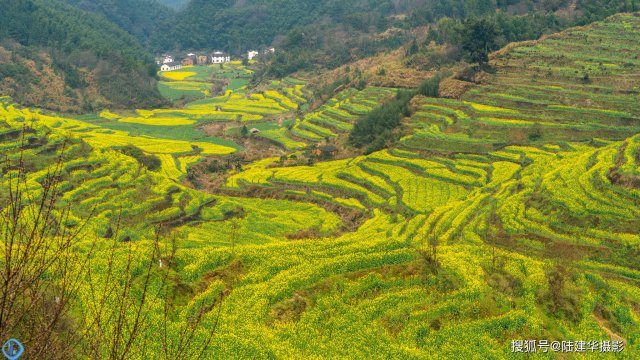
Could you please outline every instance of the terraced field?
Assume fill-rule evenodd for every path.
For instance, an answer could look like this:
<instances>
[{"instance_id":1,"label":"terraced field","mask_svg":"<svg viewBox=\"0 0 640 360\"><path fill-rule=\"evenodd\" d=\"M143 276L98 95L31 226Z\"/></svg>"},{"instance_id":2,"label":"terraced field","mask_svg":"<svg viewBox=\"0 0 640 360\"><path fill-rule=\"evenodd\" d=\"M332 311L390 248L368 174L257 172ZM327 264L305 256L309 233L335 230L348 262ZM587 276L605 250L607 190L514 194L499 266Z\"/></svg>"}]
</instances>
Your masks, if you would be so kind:
<instances>
[{"instance_id":1,"label":"terraced field","mask_svg":"<svg viewBox=\"0 0 640 360\"><path fill-rule=\"evenodd\" d=\"M134 240L151 239L155 225L189 222L188 228L198 232L198 222L207 221L212 225L217 221L224 221L227 212L242 208L251 214L243 234L248 238L258 238L247 229L259 230L263 242L281 240L298 231L318 225L326 235L336 230L339 223L337 217L313 205L291 202L287 204L288 212L279 219L273 218L267 208L275 206L267 201L223 198L190 189L174 181L184 174L188 165L199 160L200 156L180 154L194 151L189 143L152 139L139 140L134 137L109 133L101 133L90 127L81 127L82 122L68 119L49 117L5 104L0 110L0 148L2 152L2 198L7 195L3 190L8 188L7 181L19 172L12 170L20 161L28 171L24 180L35 199L48 172L52 171L53 167L60 167L61 185L61 205L73 204L73 219L84 219L91 216L93 229L100 237L115 226L116 216L124 218L126 231L122 236ZM159 157L163 166L157 171L149 171L135 159L118 151L119 147L132 144ZM202 146L200 154L220 154L234 149L207 144L196 144ZM252 227L256 222L267 223L276 229L272 233L263 232L267 226ZM63 161L58 165L54 162L63 153ZM75 133L83 133L81 141ZM23 126L28 126L30 130L22 131Z\"/></svg>"},{"instance_id":2,"label":"terraced field","mask_svg":"<svg viewBox=\"0 0 640 360\"><path fill-rule=\"evenodd\" d=\"M358 117L372 110L382 102L395 94L396 89L370 87L361 91L351 88L341 92L317 109L305 115L303 119L297 119L289 131L277 130L263 132L259 135L282 145L286 149L293 150L303 148L308 144L319 143L350 131Z\"/></svg>"},{"instance_id":3,"label":"terraced field","mask_svg":"<svg viewBox=\"0 0 640 360\"><path fill-rule=\"evenodd\" d=\"M416 98L412 117L404 120L409 131L396 148L350 158L299 165L279 157L268 157L231 170L218 194L206 194L173 181L203 155L231 153L235 148L205 141L173 140L147 132L136 135L114 127L175 129L191 128L213 114L235 123L273 121L258 134L298 154L302 148L348 132L356 118L395 93L392 89L345 90L320 108L298 119L290 129L276 124L279 115L300 107L305 97L303 85L293 78L273 83L261 93L250 94L229 90L225 95L192 102L182 109L138 111L135 115L107 111L77 120L14 107L6 98L0 110L1 190L16 173L15 162L22 157L28 171L24 178L28 193L37 200L46 170L52 167L66 137L70 139L63 162L61 202L73 206L69 226L92 213L96 214L90 230L103 238L119 212L126 216L121 240L134 240L139 258L143 259L159 226L163 242L175 241L177 248L173 263L156 271L171 274L176 291L170 320L166 318L161 295L149 294L150 304L132 358L148 358L163 352L156 338L167 320L169 339L197 315L215 333L204 356L214 358L368 358L455 359L554 358L552 354L512 354L511 340L533 339L598 341L611 339L625 341L624 354L580 353L575 358L637 358L640 350L640 114L638 106L640 64L637 60L640 16L618 15L604 22L566 32L539 42L511 46L494 57L497 75L467 92L461 99ZM159 157L162 167L152 172L116 147L131 144ZM207 342L208 331L196 331L193 342ZM142 259L133 272L146 267Z\"/></svg>"},{"instance_id":4,"label":"terraced field","mask_svg":"<svg viewBox=\"0 0 640 360\"><path fill-rule=\"evenodd\" d=\"M84 121L62 117L45 115L25 109L17 109L12 105L4 103L0 108L0 116L5 116L6 118L21 119L26 122L35 122L59 131L66 136L73 136L82 138L86 143L97 149L107 150L130 145L136 146L147 153L162 156L165 174L170 174L172 179L178 179L186 173L180 170L181 166L173 164L187 164L195 162L193 156L220 155L230 154L237 150L233 143L229 144L214 138L207 138L198 132L201 141L193 141L198 138L174 136L151 137L143 133L134 134L129 127L117 127L101 126L89 121ZM174 161L167 161L170 157Z\"/></svg>"},{"instance_id":5,"label":"terraced field","mask_svg":"<svg viewBox=\"0 0 640 360\"><path fill-rule=\"evenodd\" d=\"M247 69L238 62L227 63L222 68L218 65L202 66L186 66L179 70L164 72L160 73L161 80L159 84L159 89L162 95L171 100L176 100L184 98L191 99L197 99L211 96L212 82L215 79L226 84L227 89L235 91L241 91L247 86L251 78L252 71Z\"/></svg>"},{"instance_id":6,"label":"terraced field","mask_svg":"<svg viewBox=\"0 0 640 360\"><path fill-rule=\"evenodd\" d=\"M640 79L638 68L640 61L635 54L640 53L640 44L629 39L638 31L638 22L633 16L621 15L615 20L598 23L585 28L571 29L545 39L509 47L495 54L492 61L498 72L488 85L479 86L467 92L461 100L435 99L422 99L414 103L418 113L411 120L416 133L402 140L406 148L445 151L486 152L510 143L546 143L589 140L593 138L624 139L640 131L640 108L638 83Z\"/></svg>"},{"instance_id":7,"label":"terraced field","mask_svg":"<svg viewBox=\"0 0 640 360\"><path fill-rule=\"evenodd\" d=\"M398 209L412 213L424 213L448 202L467 195L472 188L483 186L490 164L477 162L457 166L453 161L444 158L429 160L420 159L417 154L405 152L397 156L384 151L364 157L320 163L314 166L273 167L279 159L266 159L253 165L244 171L229 178L226 186L237 189L248 186L261 185L306 190L309 196L323 198L326 192L333 194L333 201L342 202L348 198L355 204L366 204L369 210L381 207L394 211Z\"/></svg>"},{"instance_id":8,"label":"terraced field","mask_svg":"<svg viewBox=\"0 0 640 360\"><path fill-rule=\"evenodd\" d=\"M19 112L18 116L34 118L51 127L64 129L79 136L92 145L102 148L133 145L150 154L161 155L163 173L173 180L178 180L184 177L189 165L197 163L202 156L217 155L224 155L239 151L243 148L227 136L217 137L208 135L200 129L207 124L216 123L230 129L246 124L261 129L268 125L269 130L285 132L288 122L279 121L306 103L305 82L293 78L289 78L260 90L250 91L246 89L251 72L239 63L233 62L222 67L216 66L196 66L159 74L170 82L161 82L161 89L168 84L175 87L196 83L200 87L212 88L212 79L225 79L228 83L225 94L218 96L212 96L207 92L202 93L201 99L190 102L183 107L159 109L138 109L133 113L104 110L96 115L60 117L56 115L47 116L24 109L17 110L7 102L7 110ZM298 143L283 136L283 141L288 145ZM236 87L238 81L242 81L244 85Z\"/></svg>"},{"instance_id":9,"label":"terraced field","mask_svg":"<svg viewBox=\"0 0 640 360\"><path fill-rule=\"evenodd\" d=\"M495 55L494 63L499 71L490 83L473 88L460 99L416 98L413 103L414 115L406 121L413 133L402 139L400 149L382 151L361 157L320 163L312 166L284 166L275 158L257 162L229 178L226 186L240 192L257 187L291 193L310 202L348 203L370 219L354 233L341 236L336 242L355 240L349 251L380 255L375 265L333 264L332 269L348 268L347 273L318 280L273 300L271 315L283 328L280 340L308 330L320 317L326 326L312 337L294 336L300 356L315 351L337 357L355 353L348 345L357 333L362 357L378 351L404 358L428 358L425 348L436 347L440 358L460 358L481 352L500 359L508 356L510 338L608 338L625 339L629 354L636 354L640 314L638 306L640 239L640 154L638 147L640 128L638 62L628 54L638 53L637 42L630 44L628 36L608 41L624 30L640 34L640 17L621 15L604 22L551 37L544 41L512 47ZM292 133L297 140L312 143L348 130L359 109L343 106L357 91L349 90L297 123ZM566 277L559 289L552 280L554 276ZM348 312L326 315L329 308Z\"/></svg>"}]
</instances>

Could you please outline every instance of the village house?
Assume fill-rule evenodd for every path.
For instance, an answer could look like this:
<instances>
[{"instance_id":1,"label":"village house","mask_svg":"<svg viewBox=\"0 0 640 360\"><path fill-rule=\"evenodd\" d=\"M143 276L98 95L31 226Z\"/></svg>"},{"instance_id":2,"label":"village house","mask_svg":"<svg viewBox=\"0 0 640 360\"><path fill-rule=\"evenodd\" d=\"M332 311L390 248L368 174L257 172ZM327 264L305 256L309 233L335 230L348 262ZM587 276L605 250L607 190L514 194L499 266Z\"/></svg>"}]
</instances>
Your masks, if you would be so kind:
<instances>
[{"instance_id":1,"label":"village house","mask_svg":"<svg viewBox=\"0 0 640 360\"><path fill-rule=\"evenodd\" d=\"M186 58L182 59L181 64L184 66L192 66L196 64L196 58L195 54L188 54Z\"/></svg>"},{"instance_id":2,"label":"village house","mask_svg":"<svg viewBox=\"0 0 640 360\"><path fill-rule=\"evenodd\" d=\"M164 72L165 71L167 71L178 70L182 68L182 64L177 62L172 62L170 63L166 63L161 65L160 70Z\"/></svg>"},{"instance_id":3,"label":"village house","mask_svg":"<svg viewBox=\"0 0 640 360\"><path fill-rule=\"evenodd\" d=\"M197 64L200 65L205 65L209 63L209 57L206 55L198 55L197 58Z\"/></svg>"},{"instance_id":4,"label":"village house","mask_svg":"<svg viewBox=\"0 0 640 360\"><path fill-rule=\"evenodd\" d=\"M259 55L259 52L254 50L251 50L247 52L248 57L247 55L248 60L252 60L257 56Z\"/></svg>"},{"instance_id":5,"label":"village house","mask_svg":"<svg viewBox=\"0 0 640 360\"><path fill-rule=\"evenodd\" d=\"M211 56L211 63L215 64L219 64L226 63L230 62L230 56L227 54L223 52L219 51L215 51Z\"/></svg>"},{"instance_id":6,"label":"village house","mask_svg":"<svg viewBox=\"0 0 640 360\"><path fill-rule=\"evenodd\" d=\"M164 55L163 58L162 63L165 64L172 63L174 62L174 58L172 56L168 55Z\"/></svg>"},{"instance_id":7,"label":"village house","mask_svg":"<svg viewBox=\"0 0 640 360\"><path fill-rule=\"evenodd\" d=\"M338 148L332 145L325 145L317 148L312 151L312 153L318 157L326 159L334 157L338 154Z\"/></svg>"}]
</instances>

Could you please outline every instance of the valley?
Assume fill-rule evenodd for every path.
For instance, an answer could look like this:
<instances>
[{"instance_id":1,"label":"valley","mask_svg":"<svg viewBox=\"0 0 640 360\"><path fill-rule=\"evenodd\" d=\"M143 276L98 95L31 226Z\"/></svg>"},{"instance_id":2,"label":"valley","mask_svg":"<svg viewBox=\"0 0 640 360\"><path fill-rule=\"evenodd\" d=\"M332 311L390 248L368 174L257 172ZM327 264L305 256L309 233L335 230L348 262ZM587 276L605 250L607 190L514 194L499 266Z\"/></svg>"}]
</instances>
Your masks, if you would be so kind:
<instances>
[{"instance_id":1,"label":"valley","mask_svg":"<svg viewBox=\"0 0 640 360\"><path fill-rule=\"evenodd\" d=\"M640 15L625 12L588 25L573 28L532 41L512 43L490 55L491 72L481 72L476 81L445 71L406 71L427 79L441 73L437 96L413 95L408 103L409 112L392 131L398 140L372 152L351 147L349 136L361 119L408 89L380 83L337 87L323 100L313 95L320 81L306 71L253 84L254 66L235 61L222 65L195 66L159 73L158 91L170 105L126 110L106 107L82 115L21 106L8 96L0 98L0 200L7 205L14 196L8 189L20 189L26 210L36 208L54 174L57 194L56 211L70 210L55 226L82 232L75 251L80 255L93 250L92 283L117 282L117 275L132 279L134 292L146 287L145 274L150 274L143 318L126 358L160 358L174 352L184 358L371 358L436 359L489 358L551 358L543 354L513 354L512 340L531 339L598 341L611 338L625 340L624 358L635 359L640 351L640 40ZM71 313L89 324L96 315L96 297L89 284L80 282ZM113 274L102 271L113 252L132 259ZM114 349L103 343L91 351L98 358L108 358ZM187 324L196 324L188 346L181 342ZM102 336L101 329L87 328L87 338ZM618 358L617 354L599 352L596 358ZM345 76L356 79L356 62ZM153 341L161 333L166 341Z\"/></svg>"}]
</instances>

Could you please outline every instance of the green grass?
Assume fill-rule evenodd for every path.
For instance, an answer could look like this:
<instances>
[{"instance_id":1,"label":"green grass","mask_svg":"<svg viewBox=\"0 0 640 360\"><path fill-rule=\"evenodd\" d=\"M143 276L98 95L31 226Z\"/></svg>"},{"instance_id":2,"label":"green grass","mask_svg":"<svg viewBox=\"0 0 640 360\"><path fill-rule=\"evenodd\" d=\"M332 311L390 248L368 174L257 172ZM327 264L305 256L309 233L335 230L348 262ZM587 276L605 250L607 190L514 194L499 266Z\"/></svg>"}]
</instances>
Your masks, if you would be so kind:
<instances>
[{"instance_id":1,"label":"green grass","mask_svg":"<svg viewBox=\"0 0 640 360\"><path fill-rule=\"evenodd\" d=\"M164 82L160 81L158 85L158 88L162 96L170 100L175 101L184 98L191 98L193 99L202 98L206 96L204 92L210 87L206 84L193 83L193 85L189 84L185 85L180 84L176 84L173 82Z\"/></svg>"},{"instance_id":2,"label":"green grass","mask_svg":"<svg viewBox=\"0 0 640 360\"><path fill-rule=\"evenodd\" d=\"M146 136L161 139L177 140L194 141L198 141L227 146L240 150L241 146L230 140L210 136L199 130L194 126L158 126L130 123L110 121L102 119L90 118L85 117L85 121L90 124L99 126L105 129L117 130L124 131L133 136Z\"/></svg>"}]
</instances>

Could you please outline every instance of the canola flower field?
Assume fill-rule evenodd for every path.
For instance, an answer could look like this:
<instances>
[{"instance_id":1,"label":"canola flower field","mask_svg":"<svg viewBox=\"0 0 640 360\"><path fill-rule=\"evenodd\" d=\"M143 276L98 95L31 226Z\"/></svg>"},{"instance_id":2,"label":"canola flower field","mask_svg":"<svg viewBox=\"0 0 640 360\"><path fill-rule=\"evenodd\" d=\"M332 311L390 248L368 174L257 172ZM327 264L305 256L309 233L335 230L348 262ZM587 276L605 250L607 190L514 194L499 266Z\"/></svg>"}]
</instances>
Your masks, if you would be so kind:
<instances>
[{"instance_id":1,"label":"canola flower field","mask_svg":"<svg viewBox=\"0 0 640 360\"><path fill-rule=\"evenodd\" d=\"M25 109L16 109L8 102L4 112L16 111L15 116L38 120L48 126L66 131L82 138L93 146L104 148L133 145L148 153L160 156L164 174L174 180L181 180L186 174L189 166L195 164L204 156L231 154L243 148L231 139L208 136L198 128L210 123L232 124L236 127L238 123L261 127L258 123L273 122L273 118L278 118L296 110L307 102L304 88L305 82L291 78L271 85L267 89L256 92L246 90L246 84L236 88L233 81L242 80L248 82L247 78L252 72L237 62L232 62L221 68L217 66L202 66L186 67L179 71L164 72L159 75L174 87L196 83L200 86L210 88L212 78L228 79L229 83L224 94L219 96L210 96L204 93L202 98L188 103L184 107L160 109L139 109L132 113L121 113L104 110L94 116L69 116L45 115ZM161 82L160 87L167 85ZM282 132L287 129L281 126Z\"/></svg>"},{"instance_id":2,"label":"canola flower field","mask_svg":"<svg viewBox=\"0 0 640 360\"><path fill-rule=\"evenodd\" d=\"M182 292L168 331L171 338L202 304L204 328L217 329L204 356L211 358L375 358L440 359L488 358L547 359L547 354L528 355L511 353L512 339L586 340L623 339L626 345L621 358L635 359L640 352L640 139L637 79L640 62L629 55L639 47L640 17L620 14L605 21L499 51L491 61L498 71L488 83L472 88L460 99L416 98L412 116L403 121L410 131L396 148L305 166L287 166L270 156L230 172L220 194L210 194L186 187L176 180L204 156L223 156L238 149L210 141L176 140L135 133L134 128L190 128L206 120L208 112L232 114L225 122L267 121L304 106L304 85L286 78L261 93L250 94L229 89L224 95L197 100L180 109L141 110L132 115L104 111L97 116L73 119L21 108L4 99L0 111L1 188L16 172L8 165L22 158L29 170L26 179L30 194L37 200L44 174L53 165L65 139L70 139L62 163L62 202L73 205L68 227L94 212L88 232L104 237L120 212L125 220L122 236L135 243L141 258L134 263L133 274L146 266L141 256L153 245L154 227L163 225L179 248L169 270ZM324 105L297 119L291 129L279 127L258 134L294 151L347 131L358 118L397 90L370 87L363 90L345 89ZM132 144L162 160L160 171L151 171L117 149ZM165 310L152 295L143 332L151 337L158 334ZM161 357L160 343L139 341L131 358ZM614 359L614 354L596 353L595 358ZM208 333L199 331L193 340L204 341ZM85 293L79 295L89 307L92 299ZM568 45L572 51L557 50Z\"/></svg>"}]
</instances>

